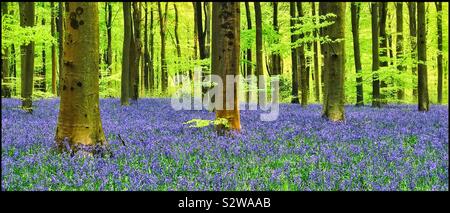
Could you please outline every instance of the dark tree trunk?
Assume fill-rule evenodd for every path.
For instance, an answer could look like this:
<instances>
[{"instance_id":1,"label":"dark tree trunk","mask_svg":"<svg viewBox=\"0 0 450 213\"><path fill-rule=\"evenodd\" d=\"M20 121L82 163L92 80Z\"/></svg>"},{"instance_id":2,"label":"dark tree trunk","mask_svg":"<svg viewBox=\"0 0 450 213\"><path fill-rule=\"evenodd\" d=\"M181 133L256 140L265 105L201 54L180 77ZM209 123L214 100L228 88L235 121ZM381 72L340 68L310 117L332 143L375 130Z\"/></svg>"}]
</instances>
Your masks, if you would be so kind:
<instances>
[{"instance_id":1,"label":"dark tree trunk","mask_svg":"<svg viewBox=\"0 0 450 213\"><path fill-rule=\"evenodd\" d=\"M166 59L165 54L166 38L165 38L167 26L167 16L168 4L167 2L165 6L165 10L164 15L161 8L161 4L162 3L158 2L158 7L160 26L161 47L161 54L160 58L161 62L161 77L162 91L163 93L167 92L168 84L168 75Z\"/></svg>"},{"instance_id":2,"label":"dark tree trunk","mask_svg":"<svg viewBox=\"0 0 450 213\"><path fill-rule=\"evenodd\" d=\"M248 48L246 51L246 58L247 62L246 75L245 77L248 81L248 76L253 74L252 67L253 67L252 60L252 48ZM247 23L247 29L250 30L252 29L252 23L251 19L249 2L245 2L246 13ZM250 91L247 91L246 94L246 99L249 103Z\"/></svg>"},{"instance_id":3,"label":"dark tree trunk","mask_svg":"<svg viewBox=\"0 0 450 213\"><path fill-rule=\"evenodd\" d=\"M256 66L255 73L257 77L257 81L256 81L258 89L258 99L257 103L261 105L265 105L266 101L265 100L265 85L263 69L263 62L262 41L262 19L260 2L254 2L255 12L256 34Z\"/></svg>"},{"instance_id":4,"label":"dark tree trunk","mask_svg":"<svg viewBox=\"0 0 450 213\"><path fill-rule=\"evenodd\" d=\"M397 2L396 5L396 21L397 25L396 29L397 33L396 50L397 65L397 69L400 73L404 72L406 68L403 61L404 60L403 55L403 3L401 2ZM403 87L398 90L397 95L397 97L401 102L404 98L404 93L405 95L404 89L402 84L401 86Z\"/></svg>"},{"instance_id":5,"label":"dark tree trunk","mask_svg":"<svg viewBox=\"0 0 450 213\"><path fill-rule=\"evenodd\" d=\"M122 61L122 66L121 89L121 105L129 105L129 92L130 86L129 87L130 80L129 82L130 76L130 49L132 37L132 29L131 24L132 26L131 13L131 3L129 2L123 2L124 30L123 54Z\"/></svg>"},{"instance_id":6,"label":"dark tree trunk","mask_svg":"<svg viewBox=\"0 0 450 213\"><path fill-rule=\"evenodd\" d=\"M380 72L384 77L386 74L385 70L388 66L388 39L386 31L386 26L387 12L388 2L379 2L379 38L381 42L380 45L379 54L381 59L380 60ZM387 86L386 82L381 77L380 82L380 100L382 104L386 104L387 100L386 91L383 91Z\"/></svg>"},{"instance_id":7,"label":"dark tree trunk","mask_svg":"<svg viewBox=\"0 0 450 213\"><path fill-rule=\"evenodd\" d=\"M57 70L56 65L57 67L56 54L56 48L55 44L52 44L51 49L52 67L52 85L52 92L55 96L57 94L56 79L57 74ZM54 2L49 3L51 4L51 36L54 37L56 36L56 31L55 20L56 16L55 13L55 9Z\"/></svg>"},{"instance_id":8,"label":"dark tree trunk","mask_svg":"<svg viewBox=\"0 0 450 213\"><path fill-rule=\"evenodd\" d=\"M299 104L298 92L299 82L297 58L297 48L292 48L291 46L291 50L292 70L292 90L291 94L292 98L291 103ZM297 38L297 37L294 33L295 30L293 28L295 25L296 21L292 19L296 18L296 9L295 2L290 2L290 15L291 21L290 19L291 35L291 43L292 43L296 42Z\"/></svg>"},{"instance_id":9,"label":"dark tree trunk","mask_svg":"<svg viewBox=\"0 0 450 213\"><path fill-rule=\"evenodd\" d=\"M419 111L429 111L429 103L428 86L427 75L426 56L427 58L426 50L427 46L426 45L426 17L425 2L417 2L417 9L418 33L417 31L418 37L418 58L419 62L418 67L418 107Z\"/></svg>"},{"instance_id":10,"label":"dark tree trunk","mask_svg":"<svg viewBox=\"0 0 450 213\"><path fill-rule=\"evenodd\" d=\"M205 44L205 32L203 31L202 16L202 3L200 2L195 2L196 6L195 7L195 14L197 26L198 39L199 45L200 59L204 59L207 58Z\"/></svg>"},{"instance_id":11,"label":"dark tree trunk","mask_svg":"<svg viewBox=\"0 0 450 213\"><path fill-rule=\"evenodd\" d=\"M16 55L15 46L13 43L11 46L11 53L12 59L11 70L12 72L11 77L14 77L12 78L17 79L17 68ZM12 88L12 95L17 95L17 92L16 85L13 85Z\"/></svg>"},{"instance_id":12,"label":"dark tree trunk","mask_svg":"<svg viewBox=\"0 0 450 213\"><path fill-rule=\"evenodd\" d=\"M147 2L145 2L144 13L144 56L143 60L144 64L144 68L143 79L145 91L148 91L149 89L149 64L150 58L148 46L148 6Z\"/></svg>"},{"instance_id":13,"label":"dark tree trunk","mask_svg":"<svg viewBox=\"0 0 450 213\"><path fill-rule=\"evenodd\" d=\"M351 5L351 14L352 28L353 42L354 56L356 75L357 75L356 80L357 85L356 88L356 106L363 106L364 104L363 91L363 85L361 73L362 68L360 55L359 32L359 27L360 7L360 3L352 2Z\"/></svg>"},{"instance_id":14,"label":"dark tree trunk","mask_svg":"<svg viewBox=\"0 0 450 213\"><path fill-rule=\"evenodd\" d=\"M181 58L181 50L179 37L178 32L178 27L179 23L178 16L178 12L175 1L173 5L174 6L175 16L175 27L174 31L175 37L175 41L177 56L177 62L179 65ZM180 73L180 69L178 69L177 73L180 75L182 75L182 73Z\"/></svg>"},{"instance_id":15,"label":"dark tree trunk","mask_svg":"<svg viewBox=\"0 0 450 213\"><path fill-rule=\"evenodd\" d=\"M298 61L300 77L301 97L301 106L305 108L308 104L308 87L307 83L308 79L308 75L306 67L305 46L302 41L301 45L297 47ZM303 17L303 13L302 6L301 2L297 2L297 9L298 17L301 18ZM299 40L304 38L304 34L302 32L299 36Z\"/></svg>"},{"instance_id":16,"label":"dark tree trunk","mask_svg":"<svg viewBox=\"0 0 450 213\"><path fill-rule=\"evenodd\" d=\"M438 15L437 16L437 23L438 43L438 54L437 58L438 70L438 83L437 87L438 95L438 103L442 105L442 101L443 71L443 52L442 35L443 37L442 28L442 18L443 14L442 7L442 2L435 2Z\"/></svg>"},{"instance_id":17,"label":"dark tree trunk","mask_svg":"<svg viewBox=\"0 0 450 213\"><path fill-rule=\"evenodd\" d=\"M415 2L408 2L409 18L409 24L410 34L411 40L410 38L411 45L410 43L411 49L411 57L413 61L411 69L413 76L415 77L413 83L413 92L412 90L414 101L415 99L416 101L418 92L417 91L417 81L415 80L417 76L417 67L416 63L417 55L417 24L416 15L417 17L416 7L417 3Z\"/></svg>"},{"instance_id":18,"label":"dark tree trunk","mask_svg":"<svg viewBox=\"0 0 450 213\"><path fill-rule=\"evenodd\" d=\"M106 75L109 76L111 76L112 72L111 74L112 66L111 68L112 62L112 3L110 2L105 2L106 6L106 14L107 18L106 18L107 38L107 42L106 59L106 63L107 67L106 71L107 71Z\"/></svg>"},{"instance_id":19,"label":"dark tree trunk","mask_svg":"<svg viewBox=\"0 0 450 213\"><path fill-rule=\"evenodd\" d=\"M344 91L345 56L345 18L346 2L331 2L327 3L321 2L318 4L325 4L323 7L330 13L336 14L333 25L328 26L324 28L324 33L332 40L342 39L342 41L338 42L329 43L328 53L324 55L327 68L326 77L325 78L327 90L324 107L324 111L323 116L332 121L342 121L345 119L344 110L344 104L345 100Z\"/></svg>"},{"instance_id":20,"label":"dark tree trunk","mask_svg":"<svg viewBox=\"0 0 450 213\"><path fill-rule=\"evenodd\" d=\"M2 87L2 91L1 93L2 97L9 98L11 97L11 86L9 85L3 85L5 84L9 84L11 83L10 79L11 75L9 67L9 48L5 46L2 45L2 49L1 68L2 69L1 76L2 84L1 89ZM3 15L9 13L8 8L8 3L6 2L1 2L1 18L0 22L4 21L3 20ZM0 24L0 29L2 29L1 22Z\"/></svg>"},{"instance_id":21,"label":"dark tree trunk","mask_svg":"<svg viewBox=\"0 0 450 213\"><path fill-rule=\"evenodd\" d=\"M324 107L326 103L327 88L326 84L327 82L326 78L327 76L326 71L327 73L328 63L325 56L327 53L328 55L328 49L329 45L321 45L321 53L323 57L322 63L321 66L321 73L322 89L323 103ZM326 4L319 4L319 14L320 16L324 16L328 13L328 9ZM320 32L320 36L322 36L322 37L326 35L325 29L321 27ZM322 20L325 21L329 21L327 20ZM322 108L325 109L325 108L326 107Z\"/></svg>"},{"instance_id":22,"label":"dark tree trunk","mask_svg":"<svg viewBox=\"0 0 450 213\"><path fill-rule=\"evenodd\" d=\"M279 75L281 74L281 70L280 55L278 52L274 52L271 56L271 65L272 75ZM280 32L279 31L278 20L278 3L276 2L272 2L273 6L273 27L276 33ZM276 43L279 43L279 41L276 41Z\"/></svg>"},{"instance_id":23,"label":"dark tree trunk","mask_svg":"<svg viewBox=\"0 0 450 213\"><path fill-rule=\"evenodd\" d=\"M63 58L63 54L64 48L63 50L64 34L64 28L63 24L64 20L63 12L64 8L62 2L58 2L58 12L57 23L58 41L59 46L58 47L58 57L59 61L58 62L59 68L59 72L57 88L57 94L59 97L62 87L61 89L62 76L64 71L63 66L64 68Z\"/></svg>"},{"instance_id":24,"label":"dark tree trunk","mask_svg":"<svg viewBox=\"0 0 450 213\"><path fill-rule=\"evenodd\" d=\"M315 100L318 102L320 102L320 90L319 71L319 62L318 58L319 52L318 42L317 41L313 41L314 55L314 88ZM315 2L311 2L312 8L312 15L315 16L316 14ZM316 40L317 38L317 32L315 29L313 32L313 36Z\"/></svg>"},{"instance_id":25,"label":"dark tree trunk","mask_svg":"<svg viewBox=\"0 0 450 213\"><path fill-rule=\"evenodd\" d=\"M39 75L39 79L40 80L36 81L38 91L46 92L46 51L45 53L46 44L47 43L43 42L42 47L42 66L40 72L36 73ZM41 22L44 27L45 24L45 20L43 17Z\"/></svg>"},{"instance_id":26,"label":"dark tree trunk","mask_svg":"<svg viewBox=\"0 0 450 213\"><path fill-rule=\"evenodd\" d=\"M380 96L380 84L378 71L380 62L379 61L379 39L378 35L379 30L378 19L378 3L374 2L376 3L371 3L371 13L372 25L371 23L372 29L372 67L373 75L372 73L373 78L372 83L372 107L381 107Z\"/></svg>"},{"instance_id":27,"label":"dark tree trunk","mask_svg":"<svg viewBox=\"0 0 450 213\"><path fill-rule=\"evenodd\" d=\"M151 2L150 15L150 50L149 69L149 88L152 92L155 88L155 80L154 61L154 20L153 5Z\"/></svg>"},{"instance_id":28,"label":"dark tree trunk","mask_svg":"<svg viewBox=\"0 0 450 213\"><path fill-rule=\"evenodd\" d=\"M21 45L21 90L22 106L25 111L32 112L32 94L33 90L34 56L34 41L32 41L28 44L24 45L26 44ZM34 2L19 2L20 12L20 23L21 27L34 27L35 21L35 11Z\"/></svg>"},{"instance_id":29,"label":"dark tree trunk","mask_svg":"<svg viewBox=\"0 0 450 213\"><path fill-rule=\"evenodd\" d=\"M140 33L141 29L140 24L141 26L141 12L140 3L138 2L134 2L132 3L133 9L133 30L132 45L132 49L133 53L131 54L133 61L129 61L132 63L130 76L131 84L132 88L131 89L130 96L132 100L137 100L139 96L139 78L141 49L142 46L141 41L141 37Z\"/></svg>"},{"instance_id":30,"label":"dark tree trunk","mask_svg":"<svg viewBox=\"0 0 450 213\"><path fill-rule=\"evenodd\" d=\"M205 30L204 28L205 37L204 39L205 41L205 52L206 58L210 57L210 53L211 35L210 29L211 19L211 3L209 2L204 2L203 6L204 6L205 19L204 26Z\"/></svg>"},{"instance_id":31,"label":"dark tree trunk","mask_svg":"<svg viewBox=\"0 0 450 213\"><path fill-rule=\"evenodd\" d=\"M226 82L226 75L239 75L240 43L240 11L239 2L213 2L212 28L212 66L213 72L218 74L223 79L224 87L222 87L223 110L216 110L216 118L226 119L229 125L218 125L216 127L219 132L223 132L228 127L228 129L240 131L241 127L240 123L239 104L237 90L238 82ZM230 97L225 92L228 84L233 84L234 95Z\"/></svg>"}]
</instances>

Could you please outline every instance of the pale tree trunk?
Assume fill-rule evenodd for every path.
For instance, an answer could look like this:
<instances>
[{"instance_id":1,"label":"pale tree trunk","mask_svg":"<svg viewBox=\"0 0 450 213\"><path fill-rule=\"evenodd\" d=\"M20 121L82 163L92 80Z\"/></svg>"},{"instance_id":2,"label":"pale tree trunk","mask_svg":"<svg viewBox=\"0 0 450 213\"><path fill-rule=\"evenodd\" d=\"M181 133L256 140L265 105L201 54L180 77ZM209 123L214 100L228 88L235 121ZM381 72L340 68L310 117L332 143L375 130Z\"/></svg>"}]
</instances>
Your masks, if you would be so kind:
<instances>
[{"instance_id":1,"label":"pale tree trunk","mask_svg":"<svg viewBox=\"0 0 450 213\"><path fill-rule=\"evenodd\" d=\"M34 64L34 41L29 42L31 43L21 45L21 90L22 106L24 110L31 113L32 111L32 98L33 86ZM34 27L35 19L35 11L34 2L19 2L20 14L20 23L21 27Z\"/></svg>"},{"instance_id":2,"label":"pale tree trunk","mask_svg":"<svg viewBox=\"0 0 450 213\"><path fill-rule=\"evenodd\" d=\"M372 24L371 22L372 30L372 72L373 70L372 78L373 76L372 85L372 107L381 107L380 96L380 85L379 76L377 71L379 70L379 39L378 35L379 30L378 19L378 3L374 2L376 3L371 3L371 13Z\"/></svg>"},{"instance_id":3,"label":"pale tree trunk","mask_svg":"<svg viewBox=\"0 0 450 213\"><path fill-rule=\"evenodd\" d=\"M325 27L324 32L332 40L343 39L339 42L328 43L329 47L325 56L324 55L327 68L326 76L325 78L327 90L324 107L324 112L323 116L332 121L342 121L345 119L344 112L344 100L345 102L344 90L345 57L345 18L346 2L333 2L325 3L321 2L318 4L325 4L324 7L331 13L336 14L336 18L333 18L335 24Z\"/></svg>"},{"instance_id":4,"label":"pale tree trunk","mask_svg":"<svg viewBox=\"0 0 450 213\"><path fill-rule=\"evenodd\" d=\"M226 89L227 81L226 76L231 75L235 76L239 75L240 45L240 11L239 2L214 2L212 10L212 69L222 78L223 84L222 90L223 102L223 110L216 110L216 118L219 119L223 118L227 120L229 129L240 131L241 127L240 123L239 104L237 90L238 82L227 82L233 84L234 95L227 100ZM226 129L224 125L219 125L216 127L220 133ZM229 110L226 106L232 102L233 103Z\"/></svg>"},{"instance_id":5,"label":"pale tree trunk","mask_svg":"<svg viewBox=\"0 0 450 213\"><path fill-rule=\"evenodd\" d=\"M98 26L99 22L98 7L96 2L70 2L65 5L65 14L68 18L65 22L66 30L64 48L64 71L61 84L62 84L60 108L55 139L59 149L74 152L79 150L96 154L99 149L96 148L108 145L102 127L99 108L99 77L98 73L99 67L99 30Z\"/></svg>"},{"instance_id":6,"label":"pale tree trunk","mask_svg":"<svg viewBox=\"0 0 450 213\"><path fill-rule=\"evenodd\" d=\"M417 47L419 64L418 65L418 107L419 111L429 111L429 103L428 86L427 73L426 56L427 58L426 50L427 48L426 43L426 17L425 2L417 2L417 17L418 25L417 29L418 39L418 49Z\"/></svg>"},{"instance_id":7,"label":"pale tree trunk","mask_svg":"<svg viewBox=\"0 0 450 213\"><path fill-rule=\"evenodd\" d=\"M131 3L129 2L124 2L123 4L124 28L124 36L123 49L122 64L121 91L121 105L125 105L125 106L129 105L129 93L130 85L129 87L130 71L130 58L131 34L132 34L131 30Z\"/></svg>"},{"instance_id":8,"label":"pale tree trunk","mask_svg":"<svg viewBox=\"0 0 450 213\"><path fill-rule=\"evenodd\" d=\"M359 27L360 7L360 3L352 2L351 5L351 14L352 28L353 42L354 56L356 75L357 73L356 82L357 83L356 90L356 106L363 106L364 104L363 93L363 85L361 73L362 68L360 55L359 32Z\"/></svg>"}]
</instances>

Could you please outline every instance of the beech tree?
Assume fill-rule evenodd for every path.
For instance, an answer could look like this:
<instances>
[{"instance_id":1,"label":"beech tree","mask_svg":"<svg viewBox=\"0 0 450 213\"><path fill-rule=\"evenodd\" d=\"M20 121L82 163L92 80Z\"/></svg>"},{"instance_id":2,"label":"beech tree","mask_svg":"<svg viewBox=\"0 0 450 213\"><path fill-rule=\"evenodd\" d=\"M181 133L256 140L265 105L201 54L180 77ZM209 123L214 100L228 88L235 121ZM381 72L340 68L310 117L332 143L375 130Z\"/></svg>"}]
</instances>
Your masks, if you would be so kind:
<instances>
[{"instance_id":1,"label":"beech tree","mask_svg":"<svg viewBox=\"0 0 450 213\"><path fill-rule=\"evenodd\" d=\"M299 83L298 68L297 61L298 63L297 52L297 48L291 48L292 74L292 86L291 97L292 95L291 103L299 104L298 91ZM290 2L290 15L291 21L290 19L291 35L291 43L295 43L297 39L297 35L294 34L294 28L296 21L295 22L296 14L296 7L294 2Z\"/></svg>"},{"instance_id":2,"label":"beech tree","mask_svg":"<svg viewBox=\"0 0 450 213\"><path fill-rule=\"evenodd\" d=\"M360 106L364 105L363 90L363 85L361 73L362 68L361 61L361 57L359 39L359 27L360 7L360 3L352 2L351 5L351 16L352 28L353 42L354 56L356 75L357 73L356 81L357 85L356 86L356 106Z\"/></svg>"},{"instance_id":3,"label":"beech tree","mask_svg":"<svg viewBox=\"0 0 450 213\"><path fill-rule=\"evenodd\" d=\"M131 3L129 2L124 2L123 4L124 28L124 36L123 49L122 64L121 91L121 105L125 105L125 106L129 105L130 81L129 83L130 75L130 66L129 68L130 60L130 56L131 36L132 32L131 25Z\"/></svg>"},{"instance_id":4,"label":"beech tree","mask_svg":"<svg viewBox=\"0 0 450 213\"><path fill-rule=\"evenodd\" d=\"M213 72L218 74L221 78L223 82L222 92L223 104L223 110L216 110L216 119L226 119L228 124L228 125L221 124L217 126L217 130L222 131L228 129L240 131L241 126L240 123L239 104L237 90L238 82L227 82L226 75L231 75L235 77L239 75L240 55L240 9L239 2L214 2L212 9L212 66ZM226 85L232 83L233 84L233 97L227 97L226 92Z\"/></svg>"},{"instance_id":5,"label":"beech tree","mask_svg":"<svg viewBox=\"0 0 450 213\"><path fill-rule=\"evenodd\" d=\"M99 18L97 2L70 2L65 4L65 16L68 17L65 21L66 29L64 47L64 72L62 78L61 100L55 139L60 150L70 151L76 151L80 150L95 153L97 149L91 149L97 146L104 146L108 144L106 140L102 127L99 108L99 78L98 74L99 66Z\"/></svg>"},{"instance_id":6,"label":"beech tree","mask_svg":"<svg viewBox=\"0 0 450 213\"><path fill-rule=\"evenodd\" d=\"M426 50L427 50L426 33L426 19L425 15L426 13L425 6L425 2L417 2L417 17L418 25L417 29L418 39L418 46L417 50L419 63L418 64L418 105L419 111L429 111L429 105L428 84L426 59L427 55Z\"/></svg>"},{"instance_id":7,"label":"beech tree","mask_svg":"<svg viewBox=\"0 0 450 213\"><path fill-rule=\"evenodd\" d=\"M33 86L34 64L34 41L32 41L27 44L22 44L21 47L21 88L22 108L26 111L32 113L32 100ZM21 27L33 27L35 23L35 11L34 2L19 2L20 14L20 23Z\"/></svg>"},{"instance_id":8,"label":"beech tree","mask_svg":"<svg viewBox=\"0 0 450 213\"><path fill-rule=\"evenodd\" d=\"M443 46L442 41L443 43L442 36L443 36L442 29L442 2L435 2L437 13L437 23L438 43L438 53L437 57L438 75L437 94L438 92L438 104L442 104L443 74Z\"/></svg>"},{"instance_id":9,"label":"beech tree","mask_svg":"<svg viewBox=\"0 0 450 213\"><path fill-rule=\"evenodd\" d=\"M401 73L405 71L405 67L403 64L403 3L401 2L397 2L396 5L396 29L397 35L396 44L396 51L397 67L397 71ZM401 84L400 87L397 92L397 97L400 101L404 99L404 89Z\"/></svg>"},{"instance_id":10,"label":"beech tree","mask_svg":"<svg viewBox=\"0 0 450 213\"><path fill-rule=\"evenodd\" d=\"M162 91L163 93L167 92L168 84L168 75L166 57L165 46L166 48L166 37L167 21L167 17L168 3L166 2L165 6L164 13L163 13L160 2L158 2L158 10L160 26L160 30L161 48L160 56L161 64L161 79Z\"/></svg>"},{"instance_id":11,"label":"beech tree","mask_svg":"<svg viewBox=\"0 0 450 213\"><path fill-rule=\"evenodd\" d=\"M333 42L327 44L329 47L324 57L324 61L326 65L325 82L326 92L323 109L323 116L332 121L343 121L345 117L344 114L344 84L345 62L345 20L346 2L319 2L324 5L321 8L325 9L327 13L332 13L336 15L336 17L331 19L335 22L331 26L324 27L324 35L328 35Z\"/></svg>"},{"instance_id":12,"label":"beech tree","mask_svg":"<svg viewBox=\"0 0 450 213\"><path fill-rule=\"evenodd\" d=\"M254 2L255 13L256 33L256 66L255 73L257 77L257 81L256 82L258 89L258 102L256 103L263 105L266 103L265 100L265 83L264 79L263 66L262 37L262 19L260 2Z\"/></svg>"},{"instance_id":13,"label":"beech tree","mask_svg":"<svg viewBox=\"0 0 450 213\"><path fill-rule=\"evenodd\" d=\"M380 62L379 61L379 39L378 34L379 30L378 19L378 3L374 2L375 3L371 3L371 12L372 40L372 73L373 71L372 78L373 76L372 85L372 107L381 107L380 94L380 84L378 71Z\"/></svg>"}]
</instances>

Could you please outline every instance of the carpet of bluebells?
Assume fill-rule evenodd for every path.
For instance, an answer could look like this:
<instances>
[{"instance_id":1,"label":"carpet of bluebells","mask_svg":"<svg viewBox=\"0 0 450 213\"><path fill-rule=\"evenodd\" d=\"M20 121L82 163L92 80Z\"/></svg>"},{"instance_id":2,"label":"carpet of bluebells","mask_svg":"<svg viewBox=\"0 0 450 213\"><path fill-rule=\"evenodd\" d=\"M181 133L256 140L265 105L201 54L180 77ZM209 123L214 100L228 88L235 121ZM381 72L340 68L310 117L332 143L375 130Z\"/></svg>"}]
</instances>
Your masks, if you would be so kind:
<instances>
[{"instance_id":1,"label":"carpet of bluebells","mask_svg":"<svg viewBox=\"0 0 450 213\"><path fill-rule=\"evenodd\" d=\"M216 135L213 127L193 128L183 123L192 119L214 119L214 113L206 111L176 111L171 108L169 99L143 99L127 107L121 107L119 99L102 99L100 104L103 129L115 156L108 158L55 153L54 137L59 107L59 99L34 101L35 109L31 115L19 110L20 100L2 99L2 127L1 131L2 155L1 166L2 190L321 190L448 190L448 106L432 106L429 113L417 112L417 105L387 106L381 109L346 106L346 122L333 123L321 118L321 105L312 105L303 110L299 105L281 104L279 119L273 122L264 122L259 119L260 111L241 110L242 133L225 136ZM123 146L118 134L126 142Z\"/></svg>"}]
</instances>

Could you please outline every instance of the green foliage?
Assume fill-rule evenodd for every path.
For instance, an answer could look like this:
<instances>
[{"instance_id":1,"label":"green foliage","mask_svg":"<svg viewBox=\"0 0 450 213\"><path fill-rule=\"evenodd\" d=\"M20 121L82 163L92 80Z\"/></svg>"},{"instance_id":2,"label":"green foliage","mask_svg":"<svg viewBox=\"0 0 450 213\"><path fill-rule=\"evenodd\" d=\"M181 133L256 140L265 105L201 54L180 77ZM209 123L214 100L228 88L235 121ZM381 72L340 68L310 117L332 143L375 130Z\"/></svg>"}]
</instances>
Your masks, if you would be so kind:
<instances>
[{"instance_id":1,"label":"green foliage","mask_svg":"<svg viewBox=\"0 0 450 213\"><path fill-rule=\"evenodd\" d=\"M222 125L226 128L229 128L229 123L227 119L225 118L220 118L212 120L197 119L193 119L188 121L182 124L193 124L188 127L192 128L201 128L206 127L212 124L215 126Z\"/></svg>"}]
</instances>

